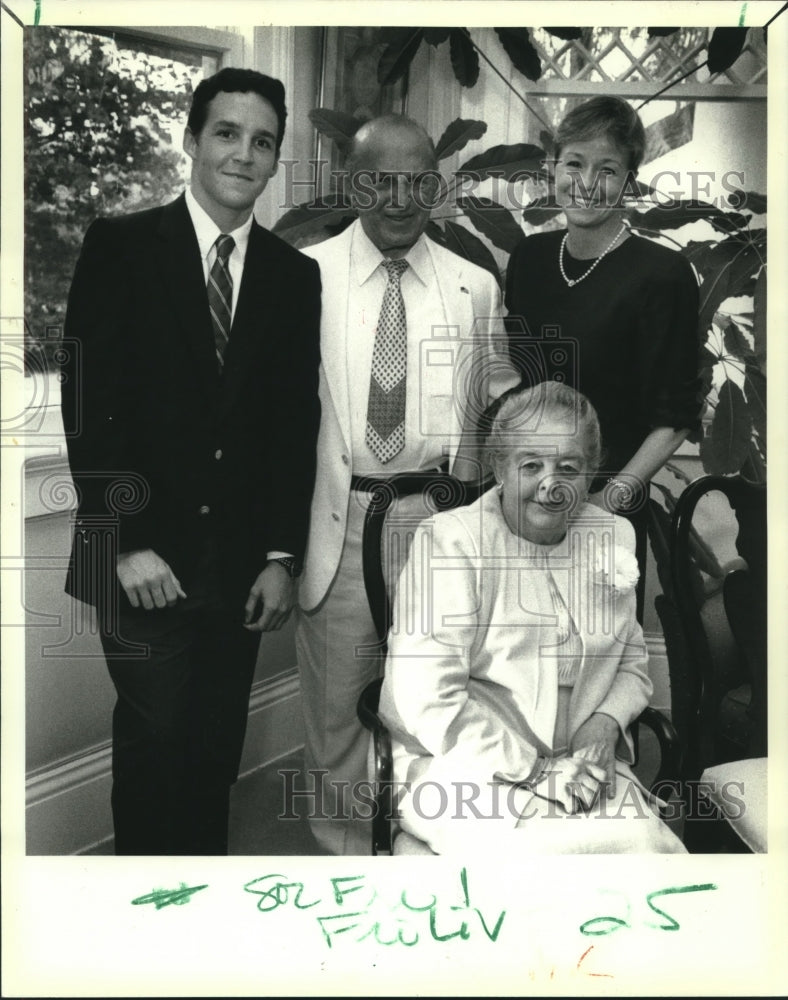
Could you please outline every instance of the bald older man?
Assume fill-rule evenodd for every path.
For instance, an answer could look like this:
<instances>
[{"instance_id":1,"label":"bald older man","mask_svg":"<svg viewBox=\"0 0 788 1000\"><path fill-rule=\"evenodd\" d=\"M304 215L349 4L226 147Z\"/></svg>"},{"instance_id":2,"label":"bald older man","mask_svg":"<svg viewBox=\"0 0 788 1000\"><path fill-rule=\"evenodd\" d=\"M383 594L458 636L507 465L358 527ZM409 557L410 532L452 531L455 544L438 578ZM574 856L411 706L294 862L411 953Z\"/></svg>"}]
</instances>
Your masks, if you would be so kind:
<instances>
[{"instance_id":1,"label":"bald older man","mask_svg":"<svg viewBox=\"0 0 788 1000\"><path fill-rule=\"evenodd\" d=\"M490 400L519 379L502 364L489 364L499 345L500 288L491 274L436 244L424 235L438 183L434 145L424 129L410 118L388 115L365 123L354 138L347 162L357 220L338 236L305 251L319 263L322 281L320 398L322 406L316 484L311 511L311 527L300 590L296 638L305 720L307 787L319 788L323 771L322 797L316 797L312 830L325 852L332 854L370 854L372 825L363 819L368 739L355 714L358 695L379 672L380 662L357 651L377 639L363 584L361 549L363 521L369 498L362 479L448 466L457 475L467 479L477 470L457 453L461 438L468 430L465 392L455 375L457 359L472 350L482 384L479 391ZM494 386L485 372L499 375Z\"/></svg>"}]
</instances>

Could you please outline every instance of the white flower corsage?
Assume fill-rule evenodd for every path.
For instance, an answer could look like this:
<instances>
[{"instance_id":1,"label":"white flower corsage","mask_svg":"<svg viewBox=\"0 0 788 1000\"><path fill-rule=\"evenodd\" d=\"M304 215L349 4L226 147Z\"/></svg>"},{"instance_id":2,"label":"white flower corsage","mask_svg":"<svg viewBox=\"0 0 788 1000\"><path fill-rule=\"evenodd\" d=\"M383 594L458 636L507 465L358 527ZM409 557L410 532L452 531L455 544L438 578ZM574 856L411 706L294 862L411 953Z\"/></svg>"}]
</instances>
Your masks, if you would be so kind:
<instances>
[{"instance_id":1,"label":"white flower corsage","mask_svg":"<svg viewBox=\"0 0 788 1000\"><path fill-rule=\"evenodd\" d=\"M635 588L639 578L639 570L636 558L630 550L618 545L611 546L603 544L597 555L595 569L595 582L600 585L609 587L618 593L625 593Z\"/></svg>"}]
</instances>

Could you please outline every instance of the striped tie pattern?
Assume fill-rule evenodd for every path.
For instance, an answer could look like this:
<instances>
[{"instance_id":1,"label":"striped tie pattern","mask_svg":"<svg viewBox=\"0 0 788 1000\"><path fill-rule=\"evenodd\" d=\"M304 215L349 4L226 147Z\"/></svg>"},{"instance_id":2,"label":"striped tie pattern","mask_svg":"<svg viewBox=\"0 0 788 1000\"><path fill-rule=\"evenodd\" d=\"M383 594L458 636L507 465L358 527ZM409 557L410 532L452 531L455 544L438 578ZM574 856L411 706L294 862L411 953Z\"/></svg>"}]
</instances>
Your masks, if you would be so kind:
<instances>
[{"instance_id":1,"label":"striped tie pattern","mask_svg":"<svg viewBox=\"0 0 788 1000\"><path fill-rule=\"evenodd\" d=\"M225 352L229 338L231 326L233 281L229 269L229 258L236 244L232 236L222 234L215 240L216 256L210 272L207 287L208 299L214 331L215 348L220 370L223 366Z\"/></svg>"},{"instance_id":2,"label":"striped tie pattern","mask_svg":"<svg viewBox=\"0 0 788 1000\"><path fill-rule=\"evenodd\" d=\"M399 280L409 264L403 259L381 261L388 274L388 282L384 293L374 346L370 381L365 442L384 465L404 448L407 356L407 335L405 306Z\"/></svg>"}]
</instances>

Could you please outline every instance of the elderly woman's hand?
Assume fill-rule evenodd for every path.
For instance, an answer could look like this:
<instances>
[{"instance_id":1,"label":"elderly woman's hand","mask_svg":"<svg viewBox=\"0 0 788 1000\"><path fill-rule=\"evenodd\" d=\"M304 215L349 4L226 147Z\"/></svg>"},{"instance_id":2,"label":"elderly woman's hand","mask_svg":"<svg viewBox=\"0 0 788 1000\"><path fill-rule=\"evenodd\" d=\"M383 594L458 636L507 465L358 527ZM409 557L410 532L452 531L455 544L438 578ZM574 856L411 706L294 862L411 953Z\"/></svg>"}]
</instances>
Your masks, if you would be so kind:
<instances>
[{"instance_id":1,"label":"elderly woman's hand","mask_svg":"<svg viewBox=\"0 0 788 1000\"><path fill-rule=\"evenodd\" d=\"M588 811L597 800L601 783L605 778L605 770L591 761L578 756L569 756L550 760L541 778L533 787L534 793L541 798L551 800L563 806L568 813L574 813L579 810Z\"/></svg>"},{"instance_id":2,"label":"elderly woman's hand","mask_svg":"<svg viewBox=\"0 0 788 1000\"><path fill-rule=\"evenodd\" d=\"M573 756L590 762L604 770L604 795L609 798L616 794L615 748L619 735L619 726L615 719L602 713L595 713L577 730L571 742L570 751Z\"/></svg>"}]
</instances>

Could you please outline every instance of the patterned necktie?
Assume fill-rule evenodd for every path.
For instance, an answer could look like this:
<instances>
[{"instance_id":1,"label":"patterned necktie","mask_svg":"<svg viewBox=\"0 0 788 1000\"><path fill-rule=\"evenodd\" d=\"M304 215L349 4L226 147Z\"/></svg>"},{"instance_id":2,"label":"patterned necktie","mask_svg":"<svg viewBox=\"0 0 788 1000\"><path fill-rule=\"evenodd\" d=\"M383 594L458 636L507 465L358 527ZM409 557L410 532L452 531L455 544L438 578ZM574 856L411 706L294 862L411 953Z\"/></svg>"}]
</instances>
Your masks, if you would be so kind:
<instances>
[{"instance_id":1,"label":"patterned necktie","mask_svg":"<svg viewBox=\"0 0 788 1000\"><path fill-rule=\"evenodd\" d=\"M389 275L383 299L376 334L372 361L365 440L368 446L382 463L386 463L403 449L405 442L405 419L407 348L405 306L400 287L400 278L409 265L405 259L386 260L382 262Z\"/></svg>"},{"instance_id":2,"label":"patterned necktie","mask_svg":"<svg viewBox=\"0 0 788 1000\"><path fill-rule=\"evenodd\" d=\"M215 240L216 258L210 271L207 288L208 298L214 330L216 354L221 371L224 360L224 355L229 338L231 326L233 281L229 269L229 258L235 246L233 236L221 235Z\"/></svg>"}]
</instances>

